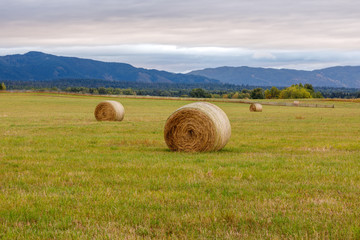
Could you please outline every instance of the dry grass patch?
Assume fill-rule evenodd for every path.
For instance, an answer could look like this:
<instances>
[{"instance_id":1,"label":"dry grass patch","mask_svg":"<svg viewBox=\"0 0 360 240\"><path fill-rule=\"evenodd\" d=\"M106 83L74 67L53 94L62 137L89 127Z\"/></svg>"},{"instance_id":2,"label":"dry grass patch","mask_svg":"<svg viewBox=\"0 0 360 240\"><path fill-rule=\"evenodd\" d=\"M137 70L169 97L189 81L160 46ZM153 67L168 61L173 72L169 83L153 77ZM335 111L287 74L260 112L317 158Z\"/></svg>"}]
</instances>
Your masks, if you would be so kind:
<instances>
[{"instance_id":1,"label":"dry grass patch","mask_svg":"<svg viewBox=\"0 0 360 240\"><path fill-rule=\"evenodd\" d=\"M155 147L164 146L164 142L163 141L147 139L137 139L133 140L129 139L130 140L121 140L117 142L112 141L114 142L108 144L108 146L113 147L134 146L151 147Z\"/></svg>"},{"instance_id":2,"label":"dry grass patch","mask_svg":"<svg viewBox=\"0 0 360 240\"><path fill-rule=\"evenodd\" d=\"M302 151L313 152L327 152L334 151L335 149L331 147L304 147L299 149Z\"/></svg>"}]
</instances>

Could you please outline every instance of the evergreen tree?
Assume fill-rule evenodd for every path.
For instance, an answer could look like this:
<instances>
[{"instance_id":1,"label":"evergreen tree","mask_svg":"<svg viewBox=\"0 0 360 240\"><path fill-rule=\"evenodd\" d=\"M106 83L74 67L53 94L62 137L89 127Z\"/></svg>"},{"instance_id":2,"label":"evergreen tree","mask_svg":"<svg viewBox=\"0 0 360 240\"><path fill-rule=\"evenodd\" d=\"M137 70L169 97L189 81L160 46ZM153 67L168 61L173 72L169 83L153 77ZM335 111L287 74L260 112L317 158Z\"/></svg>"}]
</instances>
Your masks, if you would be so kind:
<instances>
[{"instance_id":1,"label":"evergreen tree","mask_svg":"<svg viewBox=\"0 0 360 240\"><path fill-rule=\"evenodd\" d=\"M256 88L252 90L250 95L252 99L263 99L265 98L264 94L264 90L261 88Z\"/></svg>"},{"instance_id":2,"label":"evergreen tree","mask_svg":"<svg viewBox=\"0 0 360 240\"><path fill-rule=\"evenodd\" d=\"M309 90L311 91L309 92L313 92L314 90L313 86L310 84L305 84L304 87L305 88Z\"/></svg>"},{"instance_id":3,"label":"evergreen tree","mask_svg":"<svg viewBox=\"0 0 360 240\"><path fill-rule=\"evenodd\" d=\"M6 90L6 87L3 81L0 86L0 90Z\"/></svg>"}]
</instances>

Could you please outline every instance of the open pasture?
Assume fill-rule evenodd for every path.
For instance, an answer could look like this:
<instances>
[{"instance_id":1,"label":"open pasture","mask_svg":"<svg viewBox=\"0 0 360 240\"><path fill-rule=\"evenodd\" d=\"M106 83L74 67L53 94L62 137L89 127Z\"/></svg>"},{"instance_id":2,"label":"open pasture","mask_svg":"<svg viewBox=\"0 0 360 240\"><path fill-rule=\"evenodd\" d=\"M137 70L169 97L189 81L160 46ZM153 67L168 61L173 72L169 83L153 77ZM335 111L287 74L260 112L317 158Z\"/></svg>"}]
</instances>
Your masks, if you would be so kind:
<instances>
[{"instance_id":1,"label":"open pasture","mask_svg":"<svg viewBox=\"0 0 360 240\"><path fill-rule=\"evenodd\" d=\"M221 151L202 153L182 153L169 151L164 141L163 132L166 119L173 111L190 102L183 101L119 98L110 98L122 103L125 109L125 116L123 122L97 122L94 116L95 106L107 97L20 93L0 93L0 239L11 239L202 239L360 239L360 104L351 102L335 102L335 109L263 106L263 112L250 112L248 104L216 103L228 115L232 128L232 138Z\"/></svg>"}]
</instances>

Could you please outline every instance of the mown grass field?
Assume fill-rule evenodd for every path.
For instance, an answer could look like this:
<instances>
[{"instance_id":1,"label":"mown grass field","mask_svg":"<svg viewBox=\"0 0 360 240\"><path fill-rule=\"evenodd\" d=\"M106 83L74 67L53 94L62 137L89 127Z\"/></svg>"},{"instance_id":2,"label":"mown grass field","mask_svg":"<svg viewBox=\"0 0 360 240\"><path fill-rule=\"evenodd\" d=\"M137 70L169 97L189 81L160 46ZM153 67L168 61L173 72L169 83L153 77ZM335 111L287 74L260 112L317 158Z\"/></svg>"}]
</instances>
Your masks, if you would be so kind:
<instances>
[{"instance_id":1,"label":"mown grass field","mask_svg":"<svg viewBox=\"0 0 360 240\"><path fill-rule=\"evenodd\" d=\"M335 109L263 106L263 113L250 113L248 104L216 103L229 117L232 127L232 138L222 151L207 153L184 153L170 152L163 139L163 130L166 119L173 111L189 102L181 101L110 98L122 102L126 112L123 122L96 122L93 112L98 103L109 98L50 94L0 93L0 239L360 239L360 103L335 102Z\"/></svg>"}]
</instances>

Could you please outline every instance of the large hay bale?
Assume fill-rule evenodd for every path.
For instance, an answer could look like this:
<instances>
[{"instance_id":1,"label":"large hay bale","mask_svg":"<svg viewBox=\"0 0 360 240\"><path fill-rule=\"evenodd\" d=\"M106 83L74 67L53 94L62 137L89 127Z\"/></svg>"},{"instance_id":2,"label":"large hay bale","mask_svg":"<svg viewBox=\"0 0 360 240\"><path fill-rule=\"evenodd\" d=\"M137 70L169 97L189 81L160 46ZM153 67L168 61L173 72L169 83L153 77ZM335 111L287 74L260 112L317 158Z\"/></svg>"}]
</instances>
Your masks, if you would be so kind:
<instances>
[{"instance_id":1,"label":"large hay bale","mask_svg":"<svg viewBox=\"0 0 360 240\"><path fill-rule=\"evenodd\" d=\"M101 102L96 106L94 114L96 119L99 121L122 121L124 117L125 113L124 108L122 104L116 101L105 101Z\"/></svg>"},{"instance_id":2,"label":"large hay bale","mask_svg":"<svg viewBox=\"0 0 360 240\"><path fill-rule=\"evenodd\" d=\"M262 112L262 105L258 103L253 103L249 106L251 107L249 108L251 112Z\"/></svg>"},{"instance_id":3,"label":"large hay bale","mask_svg":"<svg viewBox=\"0 0 360 240\"><path fill-rule=\"evenodd\" d=\"M226 144L230 138L231 134L231 128L229 120L224 111L215 105L207 102L196 102L184 106L176 110L167 120L165 125L164 134L165 141L170 150L175 151L195 152L212 151L216 151L222 149Z\"/></svg>"}]
</instances>

